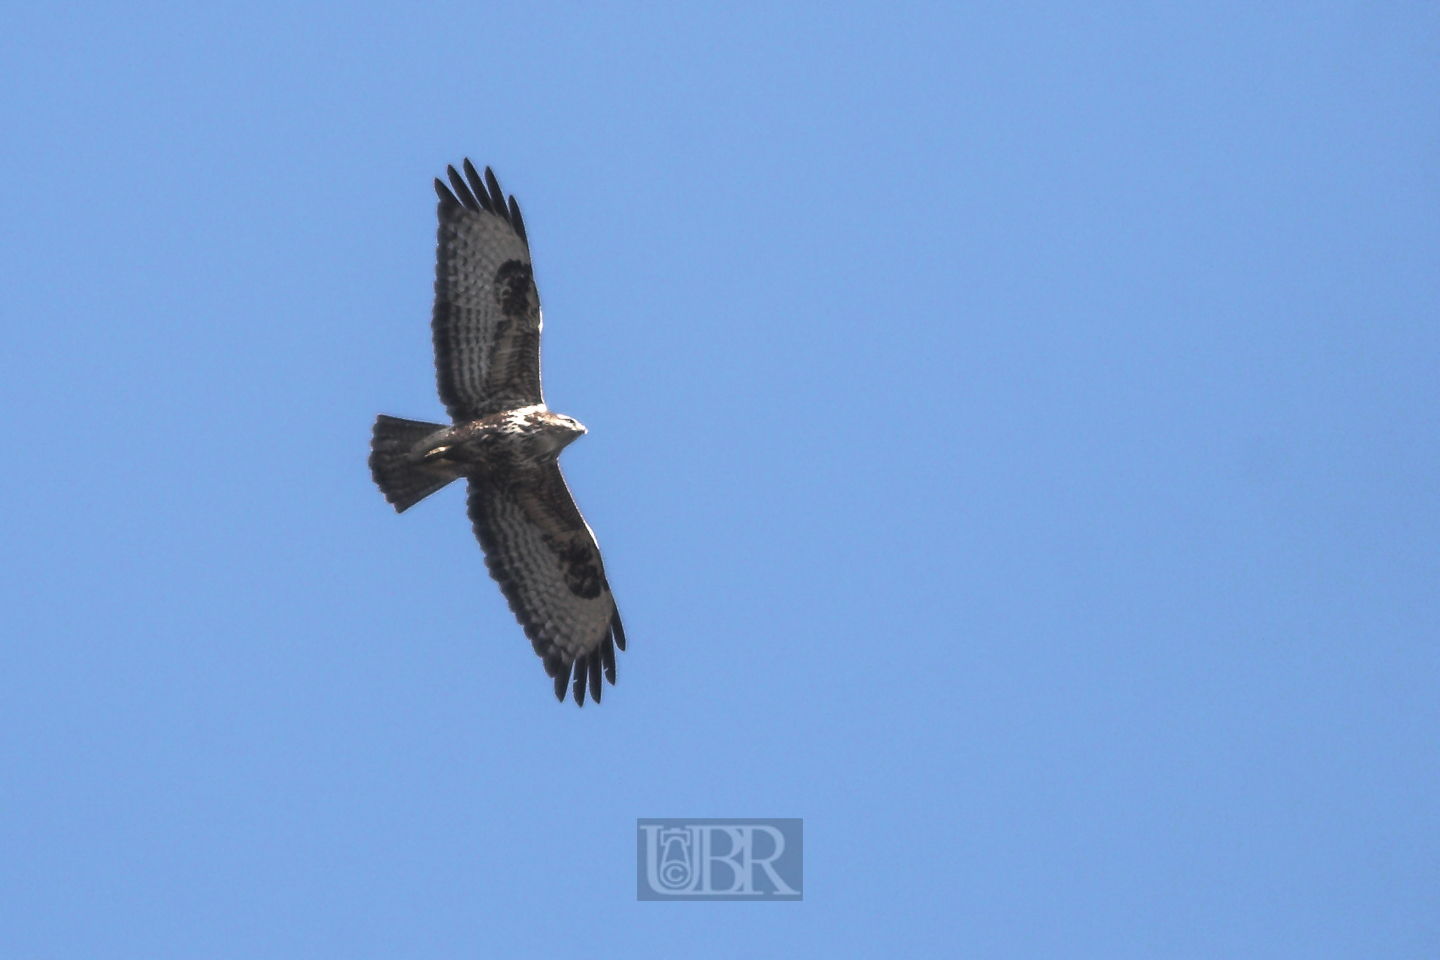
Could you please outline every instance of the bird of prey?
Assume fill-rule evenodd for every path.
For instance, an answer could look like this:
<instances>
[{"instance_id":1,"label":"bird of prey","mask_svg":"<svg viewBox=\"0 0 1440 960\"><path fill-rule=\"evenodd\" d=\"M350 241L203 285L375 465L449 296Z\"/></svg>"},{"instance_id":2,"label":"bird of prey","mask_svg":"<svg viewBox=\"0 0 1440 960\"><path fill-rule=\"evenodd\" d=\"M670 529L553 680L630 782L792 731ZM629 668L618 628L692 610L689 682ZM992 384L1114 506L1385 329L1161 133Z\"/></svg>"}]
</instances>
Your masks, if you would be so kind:
<instances>
[{"instance_id":1,"label":"bird of prey","mask_svg":"<svg viewBox=\"0 0 1440 960\"><path fill-rule=\"evenodd\" d=\"M369 463L374 481L399 513L456 479L468 480L468 513L492 578L496 580L563 702L568 685L577 704L583 707L587 688L596 704L602 699L601 674L613 685L616 677L615 649L625 650L625 636L594 536L580 513L558 467L558 454L587 430L577 420L548 410L542 397L539 354L542 319L524 223L514 197L506 198L489 167L482 178L467 158L461 174L448 166L449 186L436 178L439 228L432 328L439 393L453 424L448 425L379 416L374 425Z\"/></svg>"}]
</instances>

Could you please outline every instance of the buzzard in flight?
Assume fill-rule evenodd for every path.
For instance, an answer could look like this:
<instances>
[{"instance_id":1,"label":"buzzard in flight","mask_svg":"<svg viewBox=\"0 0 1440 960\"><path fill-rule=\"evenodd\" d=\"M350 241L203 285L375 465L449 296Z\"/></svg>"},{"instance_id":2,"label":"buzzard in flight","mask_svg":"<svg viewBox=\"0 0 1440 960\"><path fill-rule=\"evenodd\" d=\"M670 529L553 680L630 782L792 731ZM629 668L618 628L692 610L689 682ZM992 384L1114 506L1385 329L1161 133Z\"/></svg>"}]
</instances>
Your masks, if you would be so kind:
<instances>
[{"instance_id":1,"label":"buzzard in flight","mask_svg":"<svg viewBox=\"0 0 1440 960\"><path fill-rule=\"evenodd\" d=\"M437 178L439 230L432 328L440 396L453 423L449 426L379 415L374 426L369 463L373 477L388 502L400 513L457 478L468 480L468 511L490 575L496 580L563 702L573 672L573 697L583 707L587 686L594 702L602 700L601 674L613 685L616 677L615 649L625 650L624 633L595 538L579 512L558 467L558 453L587 430L575 419L549 411L543 400L539 368L541 312L524 224L514 196L507 199L489 168L482 179L467 158L461 173L447 167L450 187Z\"/></svg>"}]
</instances>

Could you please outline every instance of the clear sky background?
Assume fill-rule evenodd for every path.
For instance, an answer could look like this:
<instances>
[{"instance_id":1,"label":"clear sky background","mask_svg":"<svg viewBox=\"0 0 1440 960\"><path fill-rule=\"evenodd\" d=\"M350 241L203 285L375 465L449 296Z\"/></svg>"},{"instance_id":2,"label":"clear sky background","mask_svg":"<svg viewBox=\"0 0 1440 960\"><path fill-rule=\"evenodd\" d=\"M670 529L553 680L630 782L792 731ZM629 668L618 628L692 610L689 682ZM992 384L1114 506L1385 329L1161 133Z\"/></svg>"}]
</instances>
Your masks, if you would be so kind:
<instances>
[{"instance_id":1,"label":"clear sky background","mask_svg":"<svg viewBox=\"0 0 1440 960\"><path fill-rule=\"evenodd\" d=\"M1440 3L1374 0L1353 3L1029 4L12 4L0 11L0 494L0 958L959 956L1055 958L1436 957L1440 942ZM456 486L398 518L373 488L364 462L375 413L438 419L430 345L436 175L465 156L492 166L525 210L546 317L546 399L591 428L562 463L602 546L631 642L602 706L561 704L484 568ZM636 817L804 817L806 901L785 905L636 903Z\"/></svg>"}]
</instances>

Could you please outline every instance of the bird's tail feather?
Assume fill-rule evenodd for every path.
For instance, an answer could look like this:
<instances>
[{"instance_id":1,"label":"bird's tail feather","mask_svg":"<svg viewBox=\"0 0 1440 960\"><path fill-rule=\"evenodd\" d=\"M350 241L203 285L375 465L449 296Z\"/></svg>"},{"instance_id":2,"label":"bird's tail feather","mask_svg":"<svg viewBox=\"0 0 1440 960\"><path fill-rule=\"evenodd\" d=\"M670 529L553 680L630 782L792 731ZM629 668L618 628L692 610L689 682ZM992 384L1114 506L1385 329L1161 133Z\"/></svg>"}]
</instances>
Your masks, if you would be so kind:
<instances>
[{"instance_id":1,"label":"bird's tail feather","mask_svg":"<svg viewBox=\"0 0 1440 960\"><path fill-rule=\"evenodd\" d=\"M463 475L453 464L441 462L415 462L409 456L416 444L438 431L445 429L444 425L379 415L374 425L369 463L373 478L388 502L401 512Z\"/></svg>"}]
</instances>

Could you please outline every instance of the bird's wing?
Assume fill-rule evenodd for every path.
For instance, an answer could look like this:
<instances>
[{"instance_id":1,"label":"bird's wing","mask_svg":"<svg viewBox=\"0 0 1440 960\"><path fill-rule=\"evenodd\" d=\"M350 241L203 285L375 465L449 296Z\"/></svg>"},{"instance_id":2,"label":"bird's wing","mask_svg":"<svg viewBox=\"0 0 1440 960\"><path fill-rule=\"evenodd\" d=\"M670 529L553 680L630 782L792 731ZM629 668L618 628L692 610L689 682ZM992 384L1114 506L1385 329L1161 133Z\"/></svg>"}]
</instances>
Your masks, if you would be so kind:
<instances>
[{"instance_id":1,"label":"bird's wing","mask_svg":"<svg viewBox=\"0 0 1440 960\"><path fill-rule=\"evenodd\" d=\"M625 648L624 632L605 574L597 543L568 490L557 463L553 462L515 477L474 476L469 481L468 510L488 568L555 683L555 693L562 701L574 667L573 693L577 703L583 705L587 683L594 701L601 701L601 671L612 685L615 681L615 647Z\"/></svg>"},{"instance_id":2,"label":"bird's wing","mask_svg":"<svg viewBox=\"0 0 1440 960\"><path fill-rule=\"evenodd\" d=\"M454 421L472 420L505 409L542 403L539 351L542 317L523 220L513 196L507 202L492 171L488 167L482 180L467 158L463 176L452 167L447 170L453 191L437 178L434 185L439 196L436 279L432 326L440 397Z\"/></svg>"}]
</instances>

